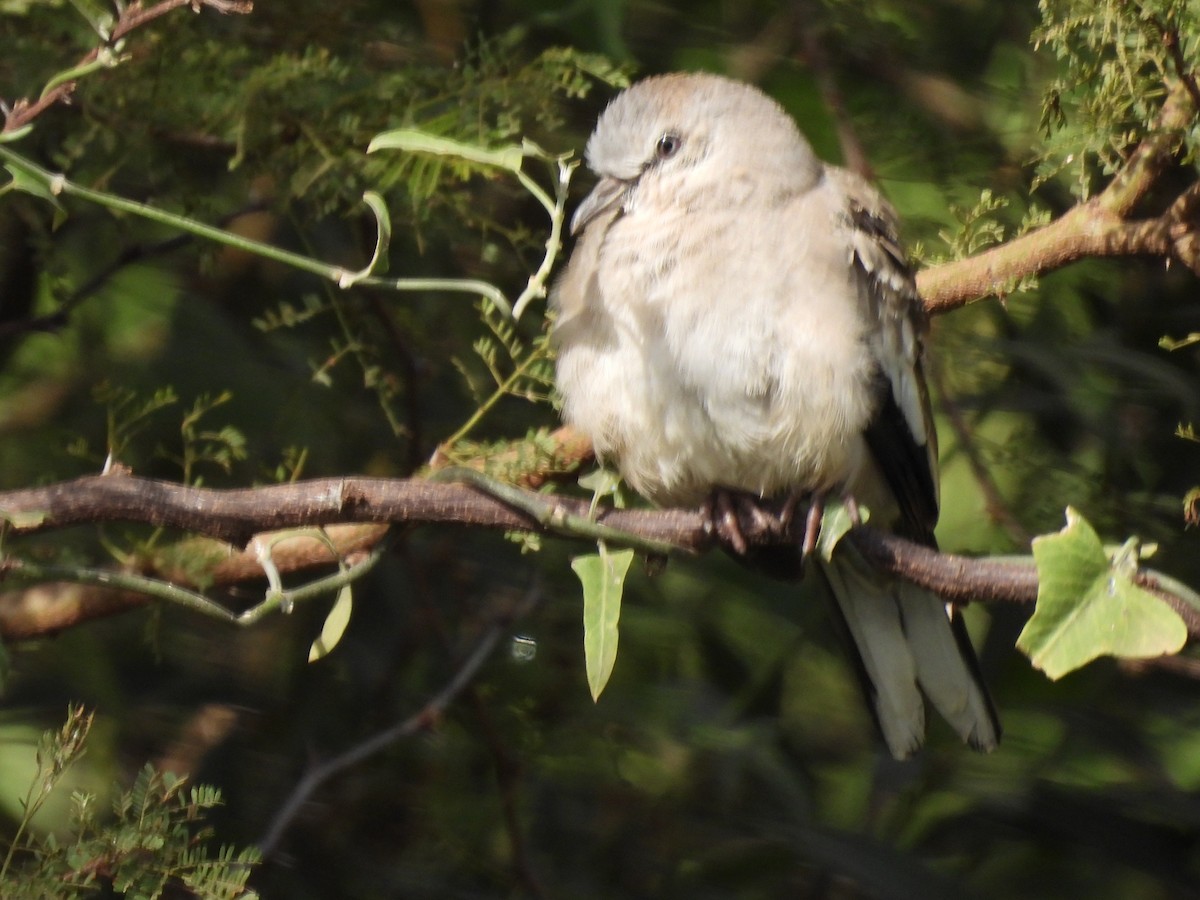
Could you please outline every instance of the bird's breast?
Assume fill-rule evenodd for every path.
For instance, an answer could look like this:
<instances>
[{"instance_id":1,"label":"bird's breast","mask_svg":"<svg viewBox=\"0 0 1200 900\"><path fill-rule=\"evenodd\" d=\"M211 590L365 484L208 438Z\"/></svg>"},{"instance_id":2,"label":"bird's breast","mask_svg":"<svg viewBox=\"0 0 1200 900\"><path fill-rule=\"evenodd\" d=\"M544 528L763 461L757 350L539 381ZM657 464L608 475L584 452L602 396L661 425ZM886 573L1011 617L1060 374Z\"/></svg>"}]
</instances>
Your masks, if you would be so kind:
<instances>
[{"instance_id":1,"label":"bird's breast","mask_svg":"<svg viewBox=\"0 0 1200 900\"><path fill-rule=\"evenodd\" d=\"M654 215L640 209L615 220L593 250L590 272L568 272L561 291L580 290L579 302L559 301L560 308L574 310L557 324L558 376L566 420L590 436L600 456L616 464L636 491L664 504L696 503L717 485L766 495L836 486L851 477L863 458L862 431L872 411L869 385L873 370L849 263L844 253L828 252L821 229L787 230L787 219L747 221L739 208L706 212L667 209Z\"/></svg>"}]
</instances>

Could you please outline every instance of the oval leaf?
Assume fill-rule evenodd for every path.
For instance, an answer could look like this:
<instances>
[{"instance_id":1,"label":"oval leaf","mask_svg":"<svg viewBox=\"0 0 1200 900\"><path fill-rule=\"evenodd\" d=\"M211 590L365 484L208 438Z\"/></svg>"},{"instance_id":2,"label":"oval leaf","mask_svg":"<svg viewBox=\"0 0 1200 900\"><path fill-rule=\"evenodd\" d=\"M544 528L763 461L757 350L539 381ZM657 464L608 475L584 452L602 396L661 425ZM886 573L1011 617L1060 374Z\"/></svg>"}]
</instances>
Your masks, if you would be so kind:
<instances>
[{"instance_id":1,"label":"oval leaf","mask_svg":"<svg viewBox=\"0 0 1200 900\"><path fill-rule=\"evenodd\" d=\"M598 700L605 687L614 668L618 643L618 627L624 580L634 555L632 549L610 552L601 542L599 554L576 557L571 564L582 584L584 597L584 635L585 665L589 687L594 701Z\"/></svg>"},{"instance_id":2,"label":"oval leaf","mask_svg":"<svg viewBox=\"0 0 1200 900\"><path fill-rule=\"evenodd\" d=\"M456 157L477 164L500 167L514 172L519 171L525 154L520 145L506 145L495 149L459 141L409 128L393 130L376 135L369 144L367 152L371 153L385 149L398 149L410 152L419 152L435 155Z\"/></svg>"},{"instance_id":3,"label":"oval leaf","mask_svg":"<svg viewBox=\"0 0 1200 900\"><path fill-rule=\"evenodd\" d=\"M347 585L340 589L335 602L324 622L320 636L311 644L307 662L312 663L328 655L340 641L350 620L353 602L351 586Z\"/></svg>"}]
</instances>

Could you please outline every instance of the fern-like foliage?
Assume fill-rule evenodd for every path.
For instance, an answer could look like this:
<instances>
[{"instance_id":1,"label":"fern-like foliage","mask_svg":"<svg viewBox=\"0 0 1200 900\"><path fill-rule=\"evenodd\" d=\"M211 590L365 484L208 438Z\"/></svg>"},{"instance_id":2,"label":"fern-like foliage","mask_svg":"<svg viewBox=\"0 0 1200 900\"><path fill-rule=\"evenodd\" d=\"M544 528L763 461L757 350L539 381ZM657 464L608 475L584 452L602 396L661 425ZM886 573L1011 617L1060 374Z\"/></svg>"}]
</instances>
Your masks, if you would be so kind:
<instances>
[{"instance_id":1,"label":"fern-like foliage","mask_svg":"<svg viewBox=\"0 0 1200 900\"><path fill-rule=\"evenodd\" d=\"M165 896L191 896L205 900L251 900L257 896L246 884L260 856L255 848L238 849L227 845L212 846L213 834L204 824L205 813L222 803L219 790L207 785L190 786L186 779L160 772L147 763L128 790L116 792L111 816L100 816L93 795L77 792L72 795L71 827L67 835L40 835L29 831L29 820L57 785L65 771L82 756L93 717L81 708L73 707L62 729L45 733L37 751L38 770L24 805L26 813L0 872L0 895L7 900L40 900L44 898L122 896L127 900L153 900Z\"/></svg>"},{"instance_id":2,"label":"fern-like foliage","mask_svg":"<svg viewBox=\"0 0 1200 900\"><path fill-rule=\"evenodd\" d=\"M1169 85L1183 78L1195 78L1190 70L1200 52L1200 6L1190 0L1041 0L1042 23L1033 36L1035 45L1047 48L1061 62L1062 72L1050 85L1044 97L1041 124L1046 136L1046 147L1038 162L1037 183L1068 173L1075 193L1085 200L1096 187L1097 175L1112 175L1139 140L1152 132ZM1197 134L1183 136L1193 156Z\"/></svg>"},{"instance_id":3,"label":"fern-like foliage","mask_svg":"<svg viewBox=\"0 0 1200 900\"><path fill-rule=\"evenodd\" d=\"M466 441L467 437L484 418L505 398L513 398L531 403L551 403L554 396L554 378L553 357L548 331L542 330L531 340L522 339L514 323L483 299L479 304L481 320L489 332L474 341L475 360L453 359L454 364L466 382L477 408L469 418L443 445L442 451L448 460L459 464L500 455L504 457L507 474L492 473L507 480L516 480L521 475L534 473L546 461L535 462L540 457L536 445L529 445L527 453L513 456L513 446L508 444L489 450L487 445ZM512 468L510 464L518 458L530 464Z\"/></svg>"},{"instance_id":4,"label":"fern-like foliage","mask_svg":"<svg viewBox=\"0 0 1200 900\"><path fill-rule=\"evenodd\" d=\"M1004 197L996 195L989 189L983 189L977 203L969 209L952 205L951 211L958 223L958 228L953 231L947 229L940 232L939 236L947 245L950 259L962 259L973 255L991 246L1003 243L1007 227L994 215L1008 207L1009 201Z\"/></svg>"},{"instance_id":5,"label":"fern-like foliage","mask_svg":"<svg viewBox=\"0 0 1200 900\"><path fill-rule=\"evenodd\" d=\"M578 466L578 460L563 459L561 446L548 429L543 427L528 432L523 438L514 440L482 441L462 440L442 450L448 463L456 465L468 465L499 481L537 485L548 479L574 471Z\"/></svg>"},{"instance_id":6,"label":"fern-like foliage","mask_svg":"<svg viewBox=\"0 0 1200 900\"><path fill-rule=\"evenodd\" d=\"M367 156L364 151L372 136L390 128L414 126L432 134L485 146L527 137L551 143L564 126L565 100L585 95L595 83L626 84L627 72L600 56L556 47L524 60L521 34L478 41L454 70L418 52L395 52L375 67L339 54L336 47L310 46L264 57L227 39L206 38L185 18L156 26L153 62L85 86L99 127L77 137L80 144L65 151L72 158L100 158L113 152L130 158L147 154L155 176L185 186L196 173L178 167L190 160L163 158L161 135L175 135L178 141L232 151L227 166L269 186L276 206L303 202L305 216L314 219L355 210L365 189L383 192L394 217L406 210L410 224L426 224L448 209L477 223L485 218L466 182L474 176L490 174L466 161L407 155ZM172 103L160 103L163 90L170 90ZM127 120L130 109L139 110L137 122ZM197 210L219 215L228 209Z\"/></svg>"}]
</instances>

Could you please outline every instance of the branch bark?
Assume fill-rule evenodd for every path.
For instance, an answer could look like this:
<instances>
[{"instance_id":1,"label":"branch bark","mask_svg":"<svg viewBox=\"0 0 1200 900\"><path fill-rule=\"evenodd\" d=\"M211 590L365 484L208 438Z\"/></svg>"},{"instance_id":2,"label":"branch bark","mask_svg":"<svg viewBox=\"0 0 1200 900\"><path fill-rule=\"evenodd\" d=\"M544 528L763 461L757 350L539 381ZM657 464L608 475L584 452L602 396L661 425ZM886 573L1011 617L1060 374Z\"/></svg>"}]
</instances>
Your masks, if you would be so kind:
<instances>
[{"instance_id":1,"label":"branch bark","mask_svg":"<svg viewBox=\"0 0 1200 900\"><path fill-rule=\"evenodd\" d=\"M1074 207L1049 224L969 258L930 267L917 273L918 288L930 313L943 313L982 298L1010 294L1022 279L1040 275L1086 257L1150 256L1178 261L1200 276L1200 189L1193 183L1159 216L1142 219L1129 218L1173 161L1183 132L1198 115L1185 82L1173 84L1152 133L1135 148L1119 172L1099 195Z\"/></svg>"},{"instance_id":2,"label":"branch bark","mask_svg":"<svg viewBox=\"0 0 1200 900\"><path fill-rule=\"evenodd\" d=\"M178 529L238 545L262 542L272 530L327 526L333 547L309 535L297 534L295 546L275 545L271 561L282 574L332 562L353 550L362 551L382 539L389 525L450 524L571 536L555 523L588 515L588 501L524 491L523 502L541 506L545 514L538 517L521 511L471 486L427 481L356 477L322 479L251 489L222 490L195 488L120 473L82 478L41 487L0 493L0 514L8 523L8 537L31 536L80 524L124 521ZM1037 577L1031 566L943 554L867 526L851 534L858 547L884 570L927 587L954 601L1029 603L1037 598ZM15 593L0 601L0 637L13 641L43 635L147 602L129 593L65 591L60 603L47 603L51 595L41 590ZM669 543L686 555L707 551L717 544L702 509L635 510L607 509L596 515L599 523L637 537ZM203 575L220 586L264 576L257 554L228 547L228 556ZM1200 615L1149 578L1143 583L1182 614L1192 634L1200 634ZM777 543L781 538L747 515L741 529L750 545ZM17 561L0 562L0 579L20 569ZM185 573L170 573L173 578L187 578Z\"/></svg>"}]
</instances>

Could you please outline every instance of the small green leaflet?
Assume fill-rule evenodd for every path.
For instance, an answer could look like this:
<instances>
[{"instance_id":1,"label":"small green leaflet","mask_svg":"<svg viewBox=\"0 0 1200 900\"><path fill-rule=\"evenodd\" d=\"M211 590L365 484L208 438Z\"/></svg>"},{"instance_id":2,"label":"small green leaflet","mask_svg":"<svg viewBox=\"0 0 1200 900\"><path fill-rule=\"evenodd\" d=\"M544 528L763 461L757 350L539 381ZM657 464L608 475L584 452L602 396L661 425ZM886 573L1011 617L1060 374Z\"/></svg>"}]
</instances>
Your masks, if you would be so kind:
<instances>
[{"instance_id":1,"label":"small green leaflet","mask_svg":"<svg viewBox=\"0 0 1200 900\"><path fill-rule=\"evenodd\" d=\"M11 512L0 509L0 521L20 530L31 529L38 527L45 521L48 513L44 510L15 511Z\"/></svg>"},{"instance_id":2,"label":"small green leaflet","mask_svg":"<svg viewBox=\"0 0 1200 900\"><path fill-rule=\"evenodd\" d=\"M457 157L477 164L494 166L516 172L521 169L525 151L521 145L511 144L496 148L489 148L445 138L415 129L397 129L376 135L370 142L367 152L371 153L384 149L397 149L413 152L422 152L436 155Z\"/></svg>"},{"instance_id":3,"label":"small green leaflet","mask_svg":"<svg viewBox=\"0 0 1200 900\"><path fill-rule=\"evenodd\" d=\"M14 142L23 138L32 132L33 128L32 124L27 124L14 130L0 134L0 143ZM4 3L0 1L0 12L3 12L5 7Z\"/></svg>"},{"instance_id":4,"label":"small green leaflet","mask_svg":"<svg viewBox=\"0 0 1200 900\"><path fill-rule=\"evenodd\" d=\"M1018 638L1017 647L1050 678L1055 680L1102 655L1129 658L1146 658L1179 652L1187 639L1187 628L1177 613L1159 599L1132 582L1137 566L1137 553L1129 543L1110 561L1094 529L1075 509L1067 507L1067 526L1056 534L1040 536L1032 542L1039 578L1039 589L1035 612Z\"/></svg>"},{"instance_id":5,"label":"small green leaflet","mask_svg":"<svg viewBox=\"0 0 1200 900\"><path fill-rule=\"evenodd\" d=\"M58 201L56 188L57 184L48 185L34 174L16 164L8 164L3 167L12 177L11 185L13 189L21 191L49 202L59 209L63 209Z\"/></svg>"},{"instance_id":6,"label":"small green leaflet","mask_svg":"<svg viewBox=\"0 0 1200 900\"><path fill-rule=\"evenodd\" d=\"M386 273L388 266L388 251L392 230L389 214L382 196L373 191L366 191L362 198L375 217L377 233L375 249L371 261L364 269L354 273L344 272L339 281L339 287L346 289L365 278Z\"/></svg>"},{"instance_id":7,"label":"small green leaflet","mask_svg":"<svg viewBox=\"0 0 1200 900\"><path fill-rule=\"evenodd\" d=\"M593 700L597 701L608 681L615 665L618 643L618 627L624 580L634 555L634 550L609 551L604 543L600 541L598 554L576 557L571 564L582 584L584 597L584 634L585 666L589 686Z\"/></svg>"},{"instance_id":8,"label":"small green leaflet","mask_svg":"<svg viewBox=\"0 0 1200 900\"><path fill-rule=\"evenodd\" d=\"M820 556L827 562L831 561L833 552L840 541L855 525L845 504L841 502L827 505L821 519L816 549ZM864 524L869 521L870 511L866 506L858 506L859 522ZM795 513L802 523L808 507L802 506Z\"/></svg>"},{"instance_id":9,"label":"small green leaflet","mask_svg":"<svg viewBox=\"0 0 1200 900\"><path fill-rule=\"evenodd\" d=\"M330 653L340 641L350 620L353 603L351 586L347 584L340 589L334 604L324 622L320 636L311 644L307 662L311 663L321 659Z\"/></svg>"},{"instance_id":10,"label":"small green leaflet","mask_svg":"<svg viewBox=\"0 0 1200 900\"><path fill-rule=\"evenodd\" d=\"M598 468L578 479L578 484L585 490L591 491L593 495L589 509L589 517L594 517L601 499L610 498L616 508L624 508L623 498L620 491L621 481L619 474L604 468Z\"/></svg>"}]
</instances>

